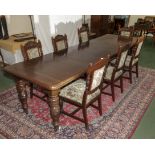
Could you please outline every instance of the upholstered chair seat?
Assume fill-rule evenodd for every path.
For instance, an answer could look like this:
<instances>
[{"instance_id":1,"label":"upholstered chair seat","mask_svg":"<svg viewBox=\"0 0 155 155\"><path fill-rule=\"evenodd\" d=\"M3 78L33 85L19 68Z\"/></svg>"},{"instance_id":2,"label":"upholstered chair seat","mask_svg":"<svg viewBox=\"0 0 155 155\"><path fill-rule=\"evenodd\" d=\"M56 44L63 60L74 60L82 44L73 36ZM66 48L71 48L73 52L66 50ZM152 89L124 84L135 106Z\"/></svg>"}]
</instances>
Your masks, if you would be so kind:
<instances>
[{"instance_id":1,"label":"upholstered chair seat","mask_svg":"<svg viewBox=\"0 0 155 155\"><path fill-rule=\"evenodd\" d=\"M86 81L82 79L80 79L67 86L61 90L60 95L62 97L64 97L68 99L79 103L80 104L82 104L82 101L85 89L86 89ZM86 104L89 103L89 102L100 94L100 90L98 88L95 92L87 96Z\"/></svg>"}]
</instances>

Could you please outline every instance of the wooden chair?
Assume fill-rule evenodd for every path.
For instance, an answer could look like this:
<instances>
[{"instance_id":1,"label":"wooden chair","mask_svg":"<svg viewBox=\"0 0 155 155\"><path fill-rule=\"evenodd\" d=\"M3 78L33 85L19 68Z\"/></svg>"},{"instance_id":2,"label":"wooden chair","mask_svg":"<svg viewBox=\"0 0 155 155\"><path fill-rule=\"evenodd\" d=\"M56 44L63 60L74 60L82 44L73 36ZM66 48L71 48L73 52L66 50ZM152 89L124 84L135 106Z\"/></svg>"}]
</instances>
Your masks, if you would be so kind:
<instances>
[{"instance_id":1,"label":"wooden chair","mask_svg":"<svg viewBox=\"0 0 155 155\"><path fill-rule=\"evenodd\" d=\"M24 57L24 61L29 61L36 58L44 56L43 55L42 46L40 40L37 41L39 42L33 41L29 41L23 45L21 45L21 49L23 57ZM35 96L43 100L43 101L47 101L47 93L40 87L39 86L32 83L30 83L30 97L33 98L31 97ZM42 95L41 96L35 93L34 93L33 89L34 91L34 89L42 93Z\"/></svg>"},{"instance_id":2,"label":"wooden chair","mask_svg":"<svg viewBox=\"0 0 155 155\"><path fill-rule=\"evenodd\" d=\"M127 60L126 58L124 70L125 72L129 72L129 77L125 77L123 78L127 78L131 81L129 82L132 83L132 73L136 73L137 78L138 76L138 62L140 53L144 40L144 36L140 36L142 37L139 37L137 42L135 46L133 47L131 51L131 55L127 55ZM136 71L133 70L135 66L136 70Z\"/></svg>"},{"instance_id":3,"label":"wooden chair","mask_svg":"<svg viewBox=\"0 0 155 155\"><path fill-rule=\"evenodd\" d=\"M60 102L61 112L66 115L71 117L84 123L85 123L86 130L87 128L88 130L88 126L87 109L90 105L91 106L99 111L99 114L102 115L101 95L101 90L102 82L105 72L108 62L108 58L102 58L94 64L90 64L88 67L87 72L87 76L86 80L82 79L77 80L74 82L63 88L60 93ZM69 104L73 105L76 107L77 107L74 111L70 112L65 111L63 108L63 103L64 101ZM83 118L77 117L75 114L80 110L82 110L83 116ZM98 101L98 106L93 104L96 101Z\"/></svg>"},{"instance_id":4,"label":"wooden chair","mask_svg":"<svg viewBox=\"0 0 155 155\"><path fill-rule=\"evenodd\" d=\"M67 35L65 34L63 35L59 35L55 36L55 38L52 37L51 40L52 38L52 42L54 50L53 54L56 55L62 55L66 54L67 56L68 48L68 44Z\"/></svg>"},{"instance_id":5,"label":"wooden chair","mask_svg":"<svg viewBox=\"0 0 155 155\"><path fill-rule=\"evenodd\" d=\"M24 57L24 61L27 61L38 57L42 57L43 56L42 47L40 40L37 41L39 42L33 41L29 41L23 45L21 45L21 49L23 57Z\"/></svg>"},{"instance_id":6,"label":"wooden chair","mask_svg":"<svg viewBox=\"0 0 155 155\"><path fill-rule=\"evenodd\" d=\"M133 28L131 27L122 27L124 28L120 28L119 31L118 40L125 39L132 39L133 33Z\"/></svg>"},{"instance_id":7,"label":"wooden chair","mask_svg":"<svg viewBox=\"0 0 155 155\"><path fill-rule=\"evenodd\" d=\"M89 45L89 31L87 27L83 26L80 28L78 28L78 33L79 41L79 45L81 46L85 45L83 46L88 45Z\"/></svg>"},{"instance_id":8,"label":"wooden chair","mask_svg":"<svg viewBox=\"0 0 155 155\"><path fill-rule=\"evenodd\" d=\"M102 89L102 93L108 95L112 96L113 101L115 101L115 96L114 87L118 87L121 88L121 94L123 91L123 80L122 76L123 78L124 69L124 65L128 52L129 46L130 46L128 43L127 45L123 47L119 46L117 53L116 59L113 59L113 62L110 62L107 69L106 74L104 78L104 81ZM105 92L105 88L107 88L110 84L111 89L111 93ZM116 85L115 82L117 81L120 80L120 85Z\"/></svg>"}]
</instances>

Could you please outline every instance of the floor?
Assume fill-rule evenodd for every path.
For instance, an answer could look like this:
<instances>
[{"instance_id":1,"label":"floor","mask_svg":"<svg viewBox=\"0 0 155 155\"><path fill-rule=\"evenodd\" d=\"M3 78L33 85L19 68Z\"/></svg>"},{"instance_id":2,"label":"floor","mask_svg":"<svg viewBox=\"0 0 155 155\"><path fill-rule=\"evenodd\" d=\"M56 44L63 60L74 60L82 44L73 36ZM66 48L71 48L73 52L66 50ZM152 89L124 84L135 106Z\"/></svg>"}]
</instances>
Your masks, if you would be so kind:
<instances>
[{"instance_id":1,"label":"floor","mask_svg":"<svg viewBox=\"0 0 155 155\"><path fill-rule=\"evenodd\" d=\"M155 97L154 99L150 105L144 116L141 121L132 138L136 139L147 138L152 139L150 138L155 138L155 103ZM151 68L154 68L155 70L155 43L153 43L152 38L150 38L148 37L145 41L145 42L142 48L140 62L140 66ZM15 85L15 83L10 76L5 73L4 73L2 69L0 69L0 91L3 91Z\"/></svg>"},{"instance_id":2,"label":"floor","mask_svg":"<svg viewBox=\"0 0 155 155\"><path fill-rule=\"evenodd\" d=\"M141 121L132 138L137 139L143 139L145 138L150 139L154 139L155 137L155 105L155 97L154 99L150 105L144 116ZM153 39L148 37L147 39L146 39L141 52L140 62L140 66L151 68L154 68L155 70L155 43L151 40Z\"/></svg>"}]
</instances>

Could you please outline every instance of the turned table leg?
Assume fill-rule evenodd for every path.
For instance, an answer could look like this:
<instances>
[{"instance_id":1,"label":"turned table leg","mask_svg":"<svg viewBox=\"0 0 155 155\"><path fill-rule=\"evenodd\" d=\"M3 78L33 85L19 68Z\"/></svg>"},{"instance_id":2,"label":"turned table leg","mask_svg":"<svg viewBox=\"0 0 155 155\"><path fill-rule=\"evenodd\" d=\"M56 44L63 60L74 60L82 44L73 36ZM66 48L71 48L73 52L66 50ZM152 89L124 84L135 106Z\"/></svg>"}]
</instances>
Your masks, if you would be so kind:
<instances>
[{"instance_id":1,"label":"turned table leg","mask_svg":"<svg viewBox=\"0 0 155 155\"><path fill-rule=\"evenodd\" d=\"M3 66L4 68L5 64L3 56L1 52L1 48L0 51L0 55L2 59Z\"/></svg>"},{"instance_id":2,"label":"turned table leg","mask_svg":"<svg viewBox=\"0 0 155 155\"><path fill-rule=\"evenodd\" d=\"M59 90L55 90L53 91L49 91L48 96L49 103L51 116L53 120L53 123L55 131L59 130L59 120L60 112L59 97Z\"/></svg>"},{"instance_id":3,"label":"turned table leg","mask_svg":"<svg viewBox=\"0 0 155 155\"><path fill-rule=\"evenodd\" d=\"M27 96L26 85L26 83L22 80L17 80L16 82L16 86L18 94L19 99L22 105L23 109L25 113L28 113Z\"/></svg>"}]
</instances>

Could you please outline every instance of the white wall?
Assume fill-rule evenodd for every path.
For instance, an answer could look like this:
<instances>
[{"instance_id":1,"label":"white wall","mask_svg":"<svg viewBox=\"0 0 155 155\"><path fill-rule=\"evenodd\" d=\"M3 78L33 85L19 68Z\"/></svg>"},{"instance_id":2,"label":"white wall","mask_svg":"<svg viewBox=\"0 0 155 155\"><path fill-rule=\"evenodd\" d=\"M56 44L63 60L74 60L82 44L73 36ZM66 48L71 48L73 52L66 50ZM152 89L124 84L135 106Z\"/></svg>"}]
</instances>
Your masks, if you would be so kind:
<instances>
[{"instance_id":1,"label":"white wall","mask_svg":"<svg viewBox=\"0 0 155 155\"><path fill-rule=\"evenodd\" d=\"M130 26L134 25L137 21L138 18L140 18L144 19L146 15L130 15L129 23L128 26Z\"/></svg>"},{"instance_id":2,"label":"white wall","mask_svg":"<svg viewBox=\"0 0 155 155\"><path fill-rule=\"evenodd\" d=\"M129 26L135 25L133 24L138 21L136 20L139 18L140 18L144 19L146 15L130 15L130 17L128 25ZM90 26L91 15L86 15L86 21L89 25ZM111 19L113 22L114 16L114 15L111 15Z\"/></svg>"},{"instance_id":3,"label":"white wall","mask_svg":"<svg viewBox=\"0 0 155 155\"><path fill-rule=\"evenodd\" d=\"M34 27L35 33L37 37L37 40L38 38L41 42L44 54L47 54L52 52L53 51L51 39L50 24L49 20L49 16L47 15L34 15Z\"/></svg>"},{"instance_id":4,"label":"white wall","mask_svg":"<svg viewBox=\"0 0 155 155\"><path fill-rule=\"evenodd\" d=\"M9 36L10 35L21 33L32 32L32 30L29 16L27 15L6 15L7 24Z\"/></svg>"},{"instance_id":5,"label":"white wall","mask_svg":"<svg viewBox=\"0 0 155 155\"><path fill-rule=\"evenodd\" d=\"M44 53L45 54L53 52L53 48L51 40L51 37L56 35L59 34L66 34L68 39L68 42L69 46L73 46L78 44L79 43L78 38L78 34L77 30L82 24L82 16L80 15L38 15L40 16L36 15L34 17L35 32L37 36L37 38L41 40L42 45Z\"/></svg>"},{"instance_id":6,"label":"white wall","mask_svg":"<svg viewBox=\"0 0 155 155\"><path fill-rule=\"evenodd\" d=\"M67 35L68 41L69 46L73 46L78 44L79 43L78 38L78 34L77 29L81 27L82 23L82 16L80 15L51 15L53 16L49 16L50 20L51 35L54 36L58 34L63 34L61 35L65 34Z\"/></svg>"}]
</instances>

